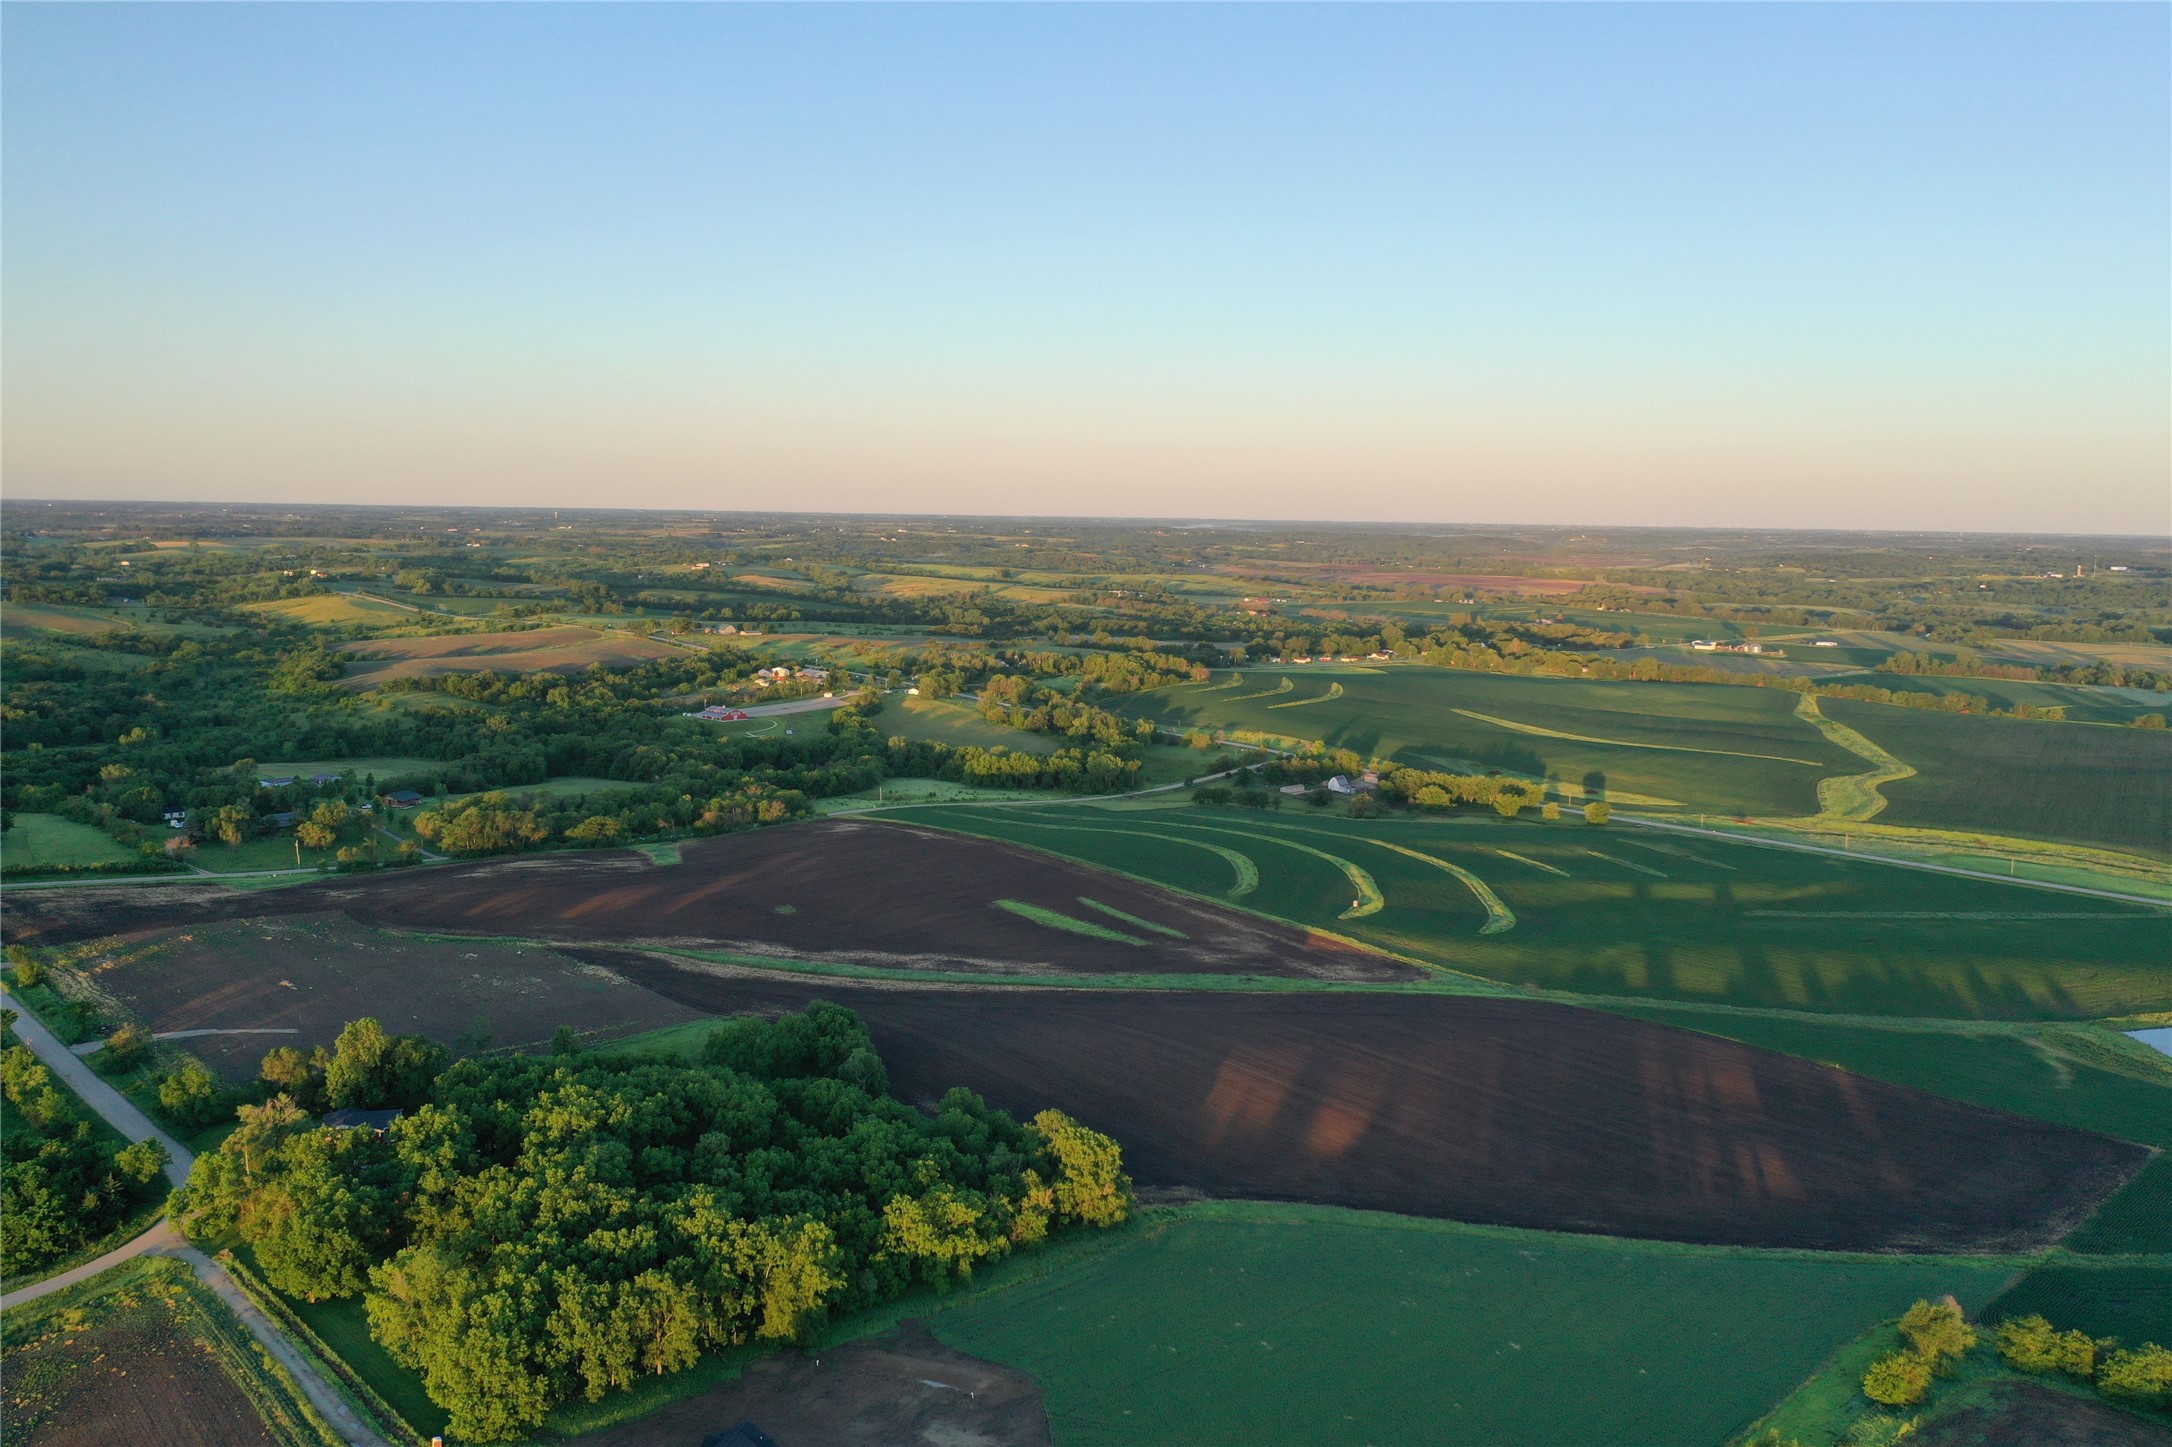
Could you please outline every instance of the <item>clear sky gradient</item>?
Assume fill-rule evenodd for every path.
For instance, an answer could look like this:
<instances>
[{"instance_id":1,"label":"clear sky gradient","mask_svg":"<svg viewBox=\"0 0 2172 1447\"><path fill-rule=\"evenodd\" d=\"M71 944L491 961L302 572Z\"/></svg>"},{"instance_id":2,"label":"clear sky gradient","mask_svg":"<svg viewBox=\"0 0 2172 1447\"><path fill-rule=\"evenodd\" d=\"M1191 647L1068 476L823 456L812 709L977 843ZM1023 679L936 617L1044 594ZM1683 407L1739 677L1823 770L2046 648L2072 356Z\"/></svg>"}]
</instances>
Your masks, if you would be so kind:
<instances>
[{"instance_id":1,"label":"clear sky gradient","mask_svg":"<svg viewBox=\"0 0 2172 1447\"><path fill-rule=\"evenodd\" d=\"M2161 533L2172 527L2172 9L2162 5L837 6L11 5L5 11L5 478L11 496L1862 527Z\"/></svg>"}]
</instances>

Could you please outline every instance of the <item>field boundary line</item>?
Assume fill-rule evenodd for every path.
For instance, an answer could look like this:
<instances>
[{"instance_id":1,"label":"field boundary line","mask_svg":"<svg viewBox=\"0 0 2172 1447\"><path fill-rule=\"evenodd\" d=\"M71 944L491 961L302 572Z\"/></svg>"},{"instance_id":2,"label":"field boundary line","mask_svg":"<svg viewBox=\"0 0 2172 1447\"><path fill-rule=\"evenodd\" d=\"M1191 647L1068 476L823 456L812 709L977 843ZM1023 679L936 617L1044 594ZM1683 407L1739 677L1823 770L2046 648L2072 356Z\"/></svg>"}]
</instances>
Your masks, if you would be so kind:
<instances>
[{"instance_id":1,"label":"field boundary line","mask_svg":"<svg viewBox=\"0 0 2172 1447\"><path fill-rule=\"evenodd\" d=\"M1629 825L1720 840L1746 846L1773 848L1820 854L1856 861L1925 871L2022 887L2128 902L2172 912L2172 900L2055 881L2030 879L1926 861L1846 850L1807 842L1745 835L1624 813L1615 817Z\"/></svg>"}]
</instances>

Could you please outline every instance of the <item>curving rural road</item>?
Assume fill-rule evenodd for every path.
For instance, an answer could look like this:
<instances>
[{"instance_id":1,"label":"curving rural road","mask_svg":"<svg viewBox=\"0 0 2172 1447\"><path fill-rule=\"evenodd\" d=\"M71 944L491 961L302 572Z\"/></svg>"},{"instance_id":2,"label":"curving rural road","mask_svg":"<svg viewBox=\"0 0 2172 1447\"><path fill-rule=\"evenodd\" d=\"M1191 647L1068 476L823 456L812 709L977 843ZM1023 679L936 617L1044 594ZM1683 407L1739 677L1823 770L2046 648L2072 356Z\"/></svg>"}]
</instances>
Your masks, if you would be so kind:
<instances>
[{"instance_id":1,"label":"curving rural road","mask_svg":"<svg viewBox=\"0 0 2172 1447\"><path fill-rule=\"evenodd\" d=\"M309 1401L353 1447L389 1447L303 1353L258 1308L218 1263L189 1244L169 1219L161 1218L152 1228L121 1247L69 1271L0 1297L0 1311L12 1308L84 1281L131 1258L147 1254L166 1255L186 1262L202 1282L219 1297L273 1358L288 1371ZM12 1029L54 1074L66 1082L92 1109L129 1140L157 1139L170 1153L165 1173L176 1187L185 1183L195 1155L156 1125L61 1042L56 1035L10 997L0 985L0 999L8 999L19 1017Z\"/></svg>"}]
</instances>

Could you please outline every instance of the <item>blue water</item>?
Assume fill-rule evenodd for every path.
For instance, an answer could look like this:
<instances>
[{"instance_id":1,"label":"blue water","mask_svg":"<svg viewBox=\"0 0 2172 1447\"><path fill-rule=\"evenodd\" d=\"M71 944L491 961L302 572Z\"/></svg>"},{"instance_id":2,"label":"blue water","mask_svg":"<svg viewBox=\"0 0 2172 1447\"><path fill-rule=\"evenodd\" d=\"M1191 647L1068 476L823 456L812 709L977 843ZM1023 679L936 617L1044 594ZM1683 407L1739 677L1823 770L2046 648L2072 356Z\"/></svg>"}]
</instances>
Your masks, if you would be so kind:
<instances>
[{"instance_id":1,"label":"blue water","mask_svg":"<svg viewBox=\"0 0 2172 1447\"><path fill-rule=\"evenodd\" d=\"M2134 1038L2168 1055L2172 1055L2172 1027L2139 1030L2127 1032Z\"/></svg>"}]
</instances>

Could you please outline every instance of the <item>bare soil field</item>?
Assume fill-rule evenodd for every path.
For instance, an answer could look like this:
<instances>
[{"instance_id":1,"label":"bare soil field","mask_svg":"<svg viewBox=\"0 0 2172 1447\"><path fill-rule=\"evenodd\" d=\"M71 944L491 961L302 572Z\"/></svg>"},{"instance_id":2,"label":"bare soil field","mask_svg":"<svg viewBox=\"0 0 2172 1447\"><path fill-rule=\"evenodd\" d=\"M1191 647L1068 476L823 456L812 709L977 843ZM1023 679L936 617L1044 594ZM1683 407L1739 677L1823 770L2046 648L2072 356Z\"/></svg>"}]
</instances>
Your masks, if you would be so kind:
<instances>
[{"instance_id":1,"label":"bare soil field","mask_svg":"<svg viewBox=\"0 0 2172 1447\"><path fill-rule=\"evenodd\" d=\"M2172 1447L2172 1424L2156 1422L2095 1402L2031 1384L2012 1384L1999 1389L1993 1406L1970 1405L1938 1416L1926 1424L1913 1440L1922 1447Z\"/></svg>"},{"instance_id":2,"label":"bare soil field","mask_svg":"<svg viewBox=\"0 0 2172 1447\"><path fill-rule=\"evenodd\" d=\"M568 943L632 943L901 968L1000 974L1203 973L1334 980L1398 980L1420 976L1417 968L1316 935L1082 865L983 839L874 821L830 820L689 842L678 865L660 865L634 851L603 851L510 859L333 880L256 894L188 886L24 891L11 898L5 938L44 944L172 923L338 910L361 922L400 929L517 936Z\"/></svg>"},{"instance_id":3,"label":"bare soil field","mask_svg":"<svg viewBox=\"0 0 2172 1447\"><path fill-rule=\"evenodd\" d=\"M672 1404L633 1423L569 1439L566 1447L684 1447L749 1420L789 1447L1050 1447L1052 1440L1039 1385L1023 1373L950 1349L915 1320L874 1339L812 1354L792 1351L758 1359L738 1380Z\"/></svg>"},{"instance_id":4,"label":"bare soil field","mask_svg":"<svg viewBox=\"0 0 2172 1447\"><path fill-rule=\"evenodd\" d=\"M507 633L477 633L373 640L354 645L351 651L374 661L350 665L344 684L364 689L393 678L422 677L461 672L577 672L595 663L621 666L674 655L682 650L641 638L574 625Z\"/></svg>"},{"instance_id":5,"label":"bare soil field","mask_svg":"<svg viewBox=\"0 0 2172 1447\"><path fill-rule=\"evenodd\" d=\"M486 941L419 938L370 929L334 912L208 923L135 933L85 951L75 966L102 1000L157 1032L192 1030L294 1030L291 1036L251 1033L201 1035L187 1040L188 1050L229 1080L253 1079L264 1053L280 1045L330 1045L347 1021L373 1015L395 1033L419 1033L452 1047L469 1030L481 1028L496 1047L534 1046L548 1041L560 1025L572 1025L591 1043L690 1021L699 1014L626 981L604 966L576 961L549 949Z\"/></svg>"},{"instance_id":6,"label":"bare soil field","mask_svg":"<svg viewBox=\"0 0 2172 1447\"><path fill-rule=\"evenodd\" d=\"M614 952L599 958L655 993L709 1013L787 1011L824 997L862 1012L900 1093L924 1101L961 1082L1015 1113L1057 1106L1119 1139L1141 1186L1198 1190L1216 1196L1303 1201L1506 1225L1725 1244L1846 1250L1952 1252L2032 1249L2058 1239L2145 1163L2145 1148L1977 1107L1690 1031L1541 1002L1433 996L1150 993L797 983L750 971Z\"/></svg>"}]
</instances>

